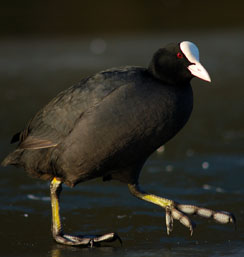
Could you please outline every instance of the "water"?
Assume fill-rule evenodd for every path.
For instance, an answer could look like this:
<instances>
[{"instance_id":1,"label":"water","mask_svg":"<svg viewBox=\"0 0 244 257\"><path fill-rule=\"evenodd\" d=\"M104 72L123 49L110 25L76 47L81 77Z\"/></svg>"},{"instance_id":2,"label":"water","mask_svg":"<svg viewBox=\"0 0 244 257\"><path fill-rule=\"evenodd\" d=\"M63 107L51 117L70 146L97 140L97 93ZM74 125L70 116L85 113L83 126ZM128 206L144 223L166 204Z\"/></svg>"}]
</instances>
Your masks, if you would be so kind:
<instances>
[{"instance_id":1,"label":"water","mask_svg":"<svg viewBox=\"0 0 244 257\"><path fill-rule=\"evenodd\" d=\"M215 209L226 210L235 213L237 220L237 230L231 225L219 225L210 220L193 217L198 226L191 238L188 230L175 221L173 234L166 236L164 211L158 207L130 196L126 186L118 182L103 182L99 179L80 184L72 189L65 187L61 196L61 212L66 233L100 234L114 231L118 232L123 241L122 247L118 242L93 249L69 247L58 245L52 239L50 229L51 215L48 183L30 178L22 170L12 167L0 168L0 228L0 256L45 256L60 257L81 255L86 256L201 256L244 256L244 214L243 203L244 191L243 187L244 175L244 122L243 118L244 110L243 64L244 60L244 31L223 31L181 32L172 34L148 35L109 38L65 39L5 40L0 42L0 115L1 119L0 136L0 155L1 159L14 147L8 144L11 136L24 127L33 114L60 91L75 83L85 76L106 68L127 65L147 66L155 49L171 41L191 40L199 45L202 62L209 72L213 81L211 86L207 83L196 79L192 81L195 98L195 104L192 116L185 128L172 140L165 147L164 151L155 153L148 161L142 171L140 181L144 190L184 203L190 203Z\"/></svg>"}]
</instances>

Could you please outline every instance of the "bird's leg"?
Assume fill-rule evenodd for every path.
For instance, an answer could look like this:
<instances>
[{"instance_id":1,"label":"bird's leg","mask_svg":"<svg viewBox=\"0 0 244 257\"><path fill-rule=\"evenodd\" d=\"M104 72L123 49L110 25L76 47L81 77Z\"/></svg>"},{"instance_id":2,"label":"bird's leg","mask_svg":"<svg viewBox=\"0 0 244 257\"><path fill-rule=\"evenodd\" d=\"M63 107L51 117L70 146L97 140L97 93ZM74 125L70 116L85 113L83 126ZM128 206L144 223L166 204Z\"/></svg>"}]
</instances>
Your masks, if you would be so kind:
<instances>
[{"instance_id":1,"label":"bird's leg","mask_svg":"<svg viewBox=\"0 0 244 257\"><path fill-rule=\"evenodd\" d=\"M121 240L117 234L115 233L110 233L102 235L77 236L68 235L63 233L60 215L59 210L59 197L62 190L62 182L56 178L55 178L51 181L50 188L51 199L52 215L52 232L53 236L56 241L56 242L67 245L80 246L87 246L91 247L95 245L99 245L99 243L104 242L112 242L118 239L121 243Z\"/></svg>"},{"instance_id":2,"label":"bird's leg","mask_svg":"<svg viewBox=\"0 0 244 257\"><path fill-rule=\"evenodd\" d=\"M63 234L62 230L62 226L60 217L59 208L59 197L62 190L62 182L54 178L51 183L50 186L51 201L52 215L52 233L54 238L58 236Z\"/></svg>"},{"instance_id":3,"label":"bird's leg","mask_svg":"<svg viewBox=\"0 0 244 257\"><path fill-rule=\"evenodd\" d=\"M152 203L160 206L164 208L166 212L166 222L167 234L173 231L173 220L176 219L185 226L189 228L192 236L195 223L188 218L187 214L202 216L200 217L213 218L217 222L224 224L231 223L235 223L235 219L234 215L228 212L220 211L216 211L191 205L180 204L168 199L164 198L151 194L145 192L141 190L137 184L129 184L128 186L131 193L135 196L141 199Z\"/></svg>"}]
</instances>

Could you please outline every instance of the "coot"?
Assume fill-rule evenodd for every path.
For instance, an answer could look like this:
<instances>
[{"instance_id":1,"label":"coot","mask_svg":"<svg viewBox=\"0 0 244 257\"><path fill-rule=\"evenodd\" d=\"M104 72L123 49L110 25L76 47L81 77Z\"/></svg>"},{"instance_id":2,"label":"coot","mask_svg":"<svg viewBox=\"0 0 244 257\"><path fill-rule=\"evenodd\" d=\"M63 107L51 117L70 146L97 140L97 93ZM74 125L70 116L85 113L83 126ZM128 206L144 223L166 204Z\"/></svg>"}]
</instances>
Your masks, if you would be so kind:
<instances>
[{"instance_id":1,"label":"coot","mask_svg":"<svg viewBox=\"0 0 244 257\"><path fill-rule=\"evenodd\" d=\"M33 117L24 130L13 137L12 142L19 142L17 149L8 155L2 162L2 166L11 165L21 166L31 175L42 179L51 181L52 231L54 239L59 243L71 245L91 245L120 239L116 233L109 233L104 235L86 236L72 236L63 233L59 211L59 197L62 187L62 182L72 187L81 182L100 177L104 180L118 180L127 184L131 193L138 198L151 202L164 208L166 212L166 225L168 234L173 230L173 219L178 220L193 232L194 223L188 218L187 214L194 214L205 217L210 217L221 223L235 222L235 218L231 213L206 209L191 205L180 204L168 199L153 195L140 190L138 183L139 174L147 158L159 147L171 139L187 122L192 111L193 103L193 96L190 81L194 76L204 80L210 82L210 77L199 61L199 54L197 46L187 40L177 44L173 43L159 49L154 55L148 68L132 67L115 68L106 70L81 80L78 84L67 89L59 94Z\"/></svg>"}]
</instances>

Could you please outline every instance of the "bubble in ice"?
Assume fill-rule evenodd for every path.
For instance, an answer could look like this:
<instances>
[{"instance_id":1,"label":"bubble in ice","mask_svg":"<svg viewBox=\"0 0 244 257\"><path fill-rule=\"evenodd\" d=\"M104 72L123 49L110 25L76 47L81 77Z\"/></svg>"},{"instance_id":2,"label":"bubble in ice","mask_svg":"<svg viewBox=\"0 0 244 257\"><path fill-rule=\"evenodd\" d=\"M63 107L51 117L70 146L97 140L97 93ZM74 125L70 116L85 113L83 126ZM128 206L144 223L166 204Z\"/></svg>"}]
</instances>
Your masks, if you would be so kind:
<instances>
[{"instance_id":1,"label":"bubble in ice","mask_svg":"<svg viewBox=\"0 0 244 257\"><path fill-rule=\"evenodd\" d=\"M202 163L202 168L204 169L208 169L210 165L209 162L205 161Z\"/></svg>"},{"instance_id":2,"label":"bubble in ice","mask_svg":"<svg viewBox=\"0 0 244 257\"><path fill-rule=\"evenodd\" d=\"M209 190L213 187L209 186L211 185L205 184L202 186L204 188L202 189Z\"/></svg>"},{"instance_id":3,"label":"bubble in ice","mask_svg":"<svg viewBox=\"0 0 244 257\"><path fill-rule=\"evenodd\" d=\"M128 215L117 215L118 220L119 219L122 219L126 217Z\"/></svg>"}]
</instances>

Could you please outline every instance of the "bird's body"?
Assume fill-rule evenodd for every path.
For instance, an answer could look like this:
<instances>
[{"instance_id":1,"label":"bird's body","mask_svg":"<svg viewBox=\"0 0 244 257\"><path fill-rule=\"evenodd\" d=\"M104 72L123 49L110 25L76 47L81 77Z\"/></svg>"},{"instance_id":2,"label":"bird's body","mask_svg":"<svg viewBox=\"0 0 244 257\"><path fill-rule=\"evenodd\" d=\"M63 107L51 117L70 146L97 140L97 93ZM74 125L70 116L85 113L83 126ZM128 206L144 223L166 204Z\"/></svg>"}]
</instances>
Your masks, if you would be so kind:
<instances>
[{"instance_id":1,"label":"bird's body","mask_svg":"<svg viewBox=\"0 0 244 257\"><path fill-rule=\"evenodd\" d=\"M32 175L46 179L52 179L55 175L67 184L72 186L82 181L97 177L103 177L104 180L115 179L128 183L136 183L142 166L150 154L176 134L184 125L188 119L192 110L192 91L189 83L177 87L163 84L145 69L137 67L127 67L123 68L107 70L83 80L78 84L62 92L40 111L30 122L18 149L13 153L14 161L23 166ZM50 147L42 148L41 139L49 141ZM36 148L41 148L30 151L29 147Z\"/></svg>"},{"instance_id":2,"label":"bird's body","mask_svg":"<svg viewBox=\"0 0 244 257\"><path fill-rule=\"evenodd\" d=\"M58 209L58 200L62 182L72 186L80 182L99 177L105 180L115 179L127 183L132 194L142 199L155 203L166 209L166 222L168 234L172 229L173 217L192 230L194 225L185 214L189 213L207 217L212 215L219 222L225 223L235 220L231 214L216 212L190 205L179 205L170 200L141 192L138 187L138 179L142 166L150 155L159 147L171 139L186 123L192 111L193 98L190 80L195 76L210 81L209 75L199 62L198 50L194 44L186 41L179 44L172 44L165 48L159 49L154 55L148 68L133 67L115 68L101 72L82 80L76 85L62 92L37 113L24 130L13 137L12 142L19 141L17 149L6 157L2 164L5 166L9 164L21 166L34 177L51 180L51 193L53 217L53 236L57 242L75 245L84 245L113 240L117 238L114 234L109 234L98 237L74 237L63 234Z\"/></svg>"}]
</instances>

